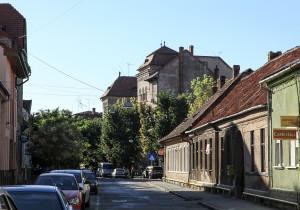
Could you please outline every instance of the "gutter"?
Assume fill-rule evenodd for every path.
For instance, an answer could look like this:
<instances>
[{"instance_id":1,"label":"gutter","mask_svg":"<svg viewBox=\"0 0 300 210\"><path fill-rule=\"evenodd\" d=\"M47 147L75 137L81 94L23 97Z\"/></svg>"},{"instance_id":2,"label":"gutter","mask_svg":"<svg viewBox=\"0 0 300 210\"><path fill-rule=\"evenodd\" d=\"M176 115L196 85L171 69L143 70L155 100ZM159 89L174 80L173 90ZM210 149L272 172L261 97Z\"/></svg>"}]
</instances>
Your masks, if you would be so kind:
<instances>
[{"instance_id":1,"label":"gutter","mask_svg":"<svg viewBox=\"0 0 300 210\"><path fill-rule=\"evenodd\" d=\"M199 129L209 125L217 123L222 121L225 120L235 117L239 116L248 112L259 109L264 108L268 106L267 104L262 104L264 105L260 105L252 107L248 109L242 111L238 113L225 117L222 118L211 122L209 122L201 126L195 128L189 131L184 132L187 134L194 132Z\"/></svg>"},{"instance_id":2,"label":"gutter","mask_svg":"<svg viewBox=\"0 0 300 210\"><path fill-rule=\"evenodd\" d=\"M265 83L278 78L283 74L284 74L292 70L298 66L300 66L300 61L299 59L296 61L297 62L288 67L270 76L263 79L258 83L261 85L263 85Z\"/></svg>"}]
</instances>

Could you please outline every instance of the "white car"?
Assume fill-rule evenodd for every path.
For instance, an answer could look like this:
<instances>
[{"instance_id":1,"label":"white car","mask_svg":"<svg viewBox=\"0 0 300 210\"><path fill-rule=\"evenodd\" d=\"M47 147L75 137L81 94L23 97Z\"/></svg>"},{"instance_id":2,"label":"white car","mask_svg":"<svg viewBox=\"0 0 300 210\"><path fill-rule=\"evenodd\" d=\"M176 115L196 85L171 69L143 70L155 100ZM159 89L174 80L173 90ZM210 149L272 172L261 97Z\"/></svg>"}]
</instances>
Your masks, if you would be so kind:
<instances>
[{"instance_id":1,"label":"white car","mask_svg":"<svg viewBox=\"0 0 300 210\"><path fill-rule=\"evenodd\" d=\"M115 168L112 173L112 177L115 178L127 178L127 174L125 170L126 169L120 168Z\"/></svg>"}]
</instances>

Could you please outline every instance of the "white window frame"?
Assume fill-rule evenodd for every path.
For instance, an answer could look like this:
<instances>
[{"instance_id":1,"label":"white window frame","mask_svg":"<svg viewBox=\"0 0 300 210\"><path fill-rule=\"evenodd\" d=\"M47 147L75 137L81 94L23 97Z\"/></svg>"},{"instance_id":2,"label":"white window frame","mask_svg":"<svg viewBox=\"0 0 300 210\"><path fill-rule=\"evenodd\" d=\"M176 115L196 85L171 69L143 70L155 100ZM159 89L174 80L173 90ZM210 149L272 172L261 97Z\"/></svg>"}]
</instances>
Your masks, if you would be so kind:
<instances>
[{"instance_id":1,"label":"white window frame","mask_svg":"<svg viewBox=\"0 0 300 210\"><path fill-rule=\"evenodd\" d=\"M275 145L275 166L279 166L280 167L284 165L283 162L282 157L283 159L283 155L282 152L283 154L282 144L282 140L276 140Z\"/></svg>"}]
</instances>

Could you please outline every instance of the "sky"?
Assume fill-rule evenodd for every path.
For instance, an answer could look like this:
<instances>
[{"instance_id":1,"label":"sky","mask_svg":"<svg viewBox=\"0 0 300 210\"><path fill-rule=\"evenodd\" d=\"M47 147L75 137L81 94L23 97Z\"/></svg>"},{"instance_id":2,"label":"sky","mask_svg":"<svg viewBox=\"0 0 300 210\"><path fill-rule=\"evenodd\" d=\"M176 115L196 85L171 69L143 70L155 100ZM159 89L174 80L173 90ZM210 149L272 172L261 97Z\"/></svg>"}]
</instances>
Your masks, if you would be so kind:
<instances>
[{"instance_id":1,"label":"sky","mask_svg":"<svg viewBox=\"0 0 300 210\"><path fill-rule=\"evenodd\" d=\"M284 52L295 47L300 44L299 10L300 0L253 0L249 1L235 0L119 0L23 0L0 0L0 3L9 3L23 15L27 24L27 42L28 62L31 68L31 75L29 79L24 85L24 100L32 100L32 112L48 109L67 109L75 113L91 110L95 107L98 112L102 112L102 103L100 98L104 92L117 78L120 71L122 76L135 76L139 67L144 61L147 55L158 49L164 41L166 46L178 52L181 46L188 50L190 45L194 45L194 54L205 56L220 56L229 66L240 65L242 71L249 68L256 70L266 63L269 51L280 51Z\"/></svg>"}]
</instances>

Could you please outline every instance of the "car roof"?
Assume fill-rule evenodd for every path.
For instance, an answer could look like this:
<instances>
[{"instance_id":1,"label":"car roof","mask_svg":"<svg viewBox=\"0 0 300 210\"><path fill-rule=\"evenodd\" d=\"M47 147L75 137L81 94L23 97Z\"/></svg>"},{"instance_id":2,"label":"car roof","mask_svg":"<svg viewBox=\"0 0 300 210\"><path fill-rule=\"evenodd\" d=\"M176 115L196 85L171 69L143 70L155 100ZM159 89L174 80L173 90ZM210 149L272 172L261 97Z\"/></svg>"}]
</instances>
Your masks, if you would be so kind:
<instances>
[{"instance_id":1,"label":"car roof","mask_svg":"<svg viewBox=\"0 0 300 210\"><path fill-rule=\"evenodd\" d=\"M4 188L0 187L0 194L6 194L7 195L8 194L6 190Z\"/></svg>"},{"instance_id":2,"label":"car roof","mask_svg":"<svg viewBox=\"0 0 300 210\"><path fill-rule=\"evenodd\" d=\"M57 170L51 170L50 173L83 173L82 170L78 169L61 169Z\"/></svg>"},{"instance_id":3,"label":"car roof","mask_svg":"<svg viewBox=\"0 0 300 210\"><path fill-rule=\"evenodd\" d=\"M39 175L39 177L44 177L53 176L68 177L76 177L72 174L66 173L61 173L51 172L49 173L44 173Z\"/></svg>"},{"instance_id":4,"label":"car roof","mask_svg":"<svg viewBox=\"0 0 300 210\"><path fill-rule=\"evenodd\" d=\"M40 192L55 192L59 189L55 186L43 185L10 185L8 186L3 186L4 189L9 192L12 191L16 191L23 192L27 191L27 192L31 191Z\"/></svg>"}]
</instances>

